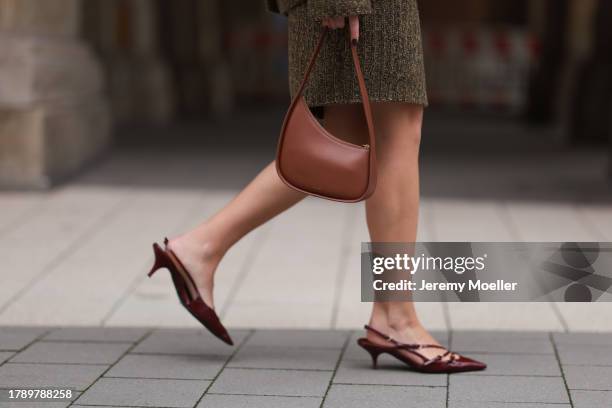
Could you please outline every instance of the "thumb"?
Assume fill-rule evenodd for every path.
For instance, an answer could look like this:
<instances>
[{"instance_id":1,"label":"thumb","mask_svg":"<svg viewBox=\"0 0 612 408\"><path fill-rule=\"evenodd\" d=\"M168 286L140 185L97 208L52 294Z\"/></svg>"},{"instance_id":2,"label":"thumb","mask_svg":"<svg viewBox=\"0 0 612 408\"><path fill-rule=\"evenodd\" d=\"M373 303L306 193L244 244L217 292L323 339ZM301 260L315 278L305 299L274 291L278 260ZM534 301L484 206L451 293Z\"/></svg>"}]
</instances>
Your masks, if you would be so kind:
<instances>
[{"instance_id":1,"label":"thumb","mask_svg":"<svg viewBox=\"0 0 612 408\"><path fill-rule=\"evenodd\" d=\"M353 16L349 16L349 21L350 31L351 41L355 41L355 42L359 40L359 20L358 16L354 15Z\"/></svg>"}]
</instances>

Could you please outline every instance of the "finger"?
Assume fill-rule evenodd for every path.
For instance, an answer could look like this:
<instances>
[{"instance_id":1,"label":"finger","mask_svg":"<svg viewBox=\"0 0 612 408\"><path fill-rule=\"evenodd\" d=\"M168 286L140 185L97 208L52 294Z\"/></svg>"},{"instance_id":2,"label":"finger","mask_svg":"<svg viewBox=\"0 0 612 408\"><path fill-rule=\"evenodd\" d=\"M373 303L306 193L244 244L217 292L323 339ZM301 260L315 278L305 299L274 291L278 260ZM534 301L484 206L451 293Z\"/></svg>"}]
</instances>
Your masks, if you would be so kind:
<instances>
[{"instance_id":1,"label":"finger","mask_svg":"<svg viewBox=\"0 0 612 408\"><path fill-rule=\"evenodd\" d=\"M322 21L322 25L325 27L330 27L330 20L328 18L324 18Z\"/></svg>"},{"instance_id":2,"label":"finger","mask_svg":"<svg viewBox=\"0 0 612 408\"><path fill-rule=\"evenodd\" d=\"M336 17L336 20L337 28L344 28L345 24L345 18L343 17Z\"/></svg>"},{"instance_id":3,"label":"finger","mask_svg":"<svg viewBox=\"0 0 612 408\"><path fill-rule=\"evenodd\" d=\"M359 39L359 20L358 16L354 15L356 16L350 16L349 18L349 22L351 39L353 42L353 40L357 42Z\"/></svg>"}]
</instances>

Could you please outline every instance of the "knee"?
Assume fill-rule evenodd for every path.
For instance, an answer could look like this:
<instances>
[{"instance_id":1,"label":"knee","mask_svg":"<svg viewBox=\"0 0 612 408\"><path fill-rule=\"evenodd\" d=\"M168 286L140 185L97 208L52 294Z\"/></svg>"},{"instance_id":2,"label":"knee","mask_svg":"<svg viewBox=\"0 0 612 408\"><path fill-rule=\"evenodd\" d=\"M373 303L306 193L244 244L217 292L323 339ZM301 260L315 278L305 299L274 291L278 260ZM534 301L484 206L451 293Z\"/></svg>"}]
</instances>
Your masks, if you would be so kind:
<instances>
[{"instance_id":1,"label":"knee","mask_svg":"<svg viewBox=\"0 0 612 408\"><path fill-rule=\"evenodd\" d=\"M423 107L418 105L394 103L377 110L376 120L376 125L379 130L378 133L383 146L385 145L392 149L408 149L418 151L421 141L423 117Z\"/></svg>"}]
</instances>

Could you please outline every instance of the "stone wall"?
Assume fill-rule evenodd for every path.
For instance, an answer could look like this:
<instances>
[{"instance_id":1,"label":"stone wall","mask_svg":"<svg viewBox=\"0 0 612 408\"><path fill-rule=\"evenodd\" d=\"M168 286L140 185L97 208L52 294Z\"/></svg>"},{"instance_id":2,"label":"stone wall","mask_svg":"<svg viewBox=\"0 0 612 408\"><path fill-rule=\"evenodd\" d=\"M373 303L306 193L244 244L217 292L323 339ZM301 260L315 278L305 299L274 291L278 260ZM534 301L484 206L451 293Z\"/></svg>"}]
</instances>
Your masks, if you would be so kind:
<instances>
[{"instance_id":1,"label":"stone wall","mask_svg":"<svg viewBox=\"0 0 612 408\"><path fill-rule=\"evenodd\" d=\"M108 146L110 139L110 119L103 92L103 73L93 53L79 38L81 2L77 0L0 0L0 94L0 188L47 188L55 181L70 175L97 156Z\"/></svg>"},{"instance_id":2,"label":"stone wall","mask_svg":"<svg viewBox=\"0 0 612 408\"><path fill-rule=\"evenodd\" d=\"M118 123L134 122L155 123L165 123L175 119L175 103L173 78L167 62L160 51L159 12L158 8L159 2L154 0L85 0L83 12L83 36L96 50L103 65L108 79L107 88L114 119Z\"/></svg>"}]
</instances>

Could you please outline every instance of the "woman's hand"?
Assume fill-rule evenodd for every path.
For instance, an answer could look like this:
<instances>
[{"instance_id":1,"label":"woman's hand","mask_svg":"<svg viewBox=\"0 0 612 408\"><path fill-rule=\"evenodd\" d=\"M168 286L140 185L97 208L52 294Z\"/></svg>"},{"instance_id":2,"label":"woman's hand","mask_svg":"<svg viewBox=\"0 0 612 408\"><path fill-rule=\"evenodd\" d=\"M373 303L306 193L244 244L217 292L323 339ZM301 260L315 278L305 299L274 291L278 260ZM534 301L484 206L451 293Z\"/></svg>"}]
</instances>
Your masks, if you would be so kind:
<instances>
[{"instance_id":1,"label":"woman's hand","mask_svg":"<svg viewBox=\"0 0 612 408\"><path fill-rule=\"evenodd\" d=\"M329 17L322 20L322 25L331 29L337 29L345 27L345 17ZM351 41L356 43L359 38L359 19L357 15L347 17L349 20L350 33L351 37Z\"/></svg>"}]
</instances>

